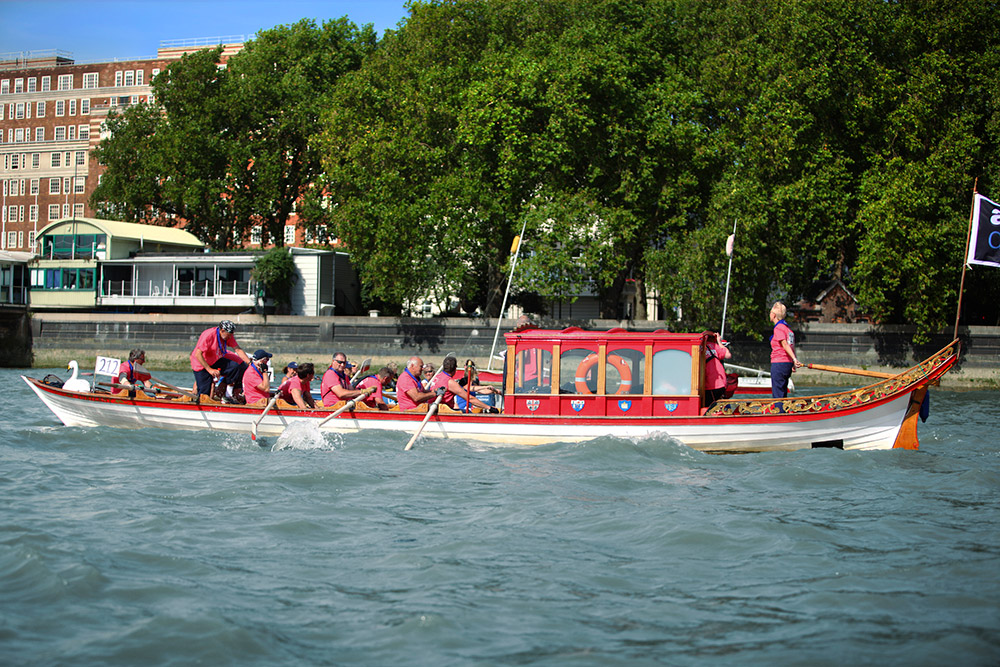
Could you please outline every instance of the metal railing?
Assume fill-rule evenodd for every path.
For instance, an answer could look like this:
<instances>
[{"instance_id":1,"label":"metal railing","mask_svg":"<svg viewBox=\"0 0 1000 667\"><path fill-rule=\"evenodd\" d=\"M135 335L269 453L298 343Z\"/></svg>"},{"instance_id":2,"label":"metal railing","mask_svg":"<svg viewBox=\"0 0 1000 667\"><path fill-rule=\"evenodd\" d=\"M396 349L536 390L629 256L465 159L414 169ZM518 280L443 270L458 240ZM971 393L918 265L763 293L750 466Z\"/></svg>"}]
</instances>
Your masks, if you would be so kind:
<instances>
[{"instance_id":1,"label":"metal railing","mask_svg":"<svg viewBox=\"0 0 1000 667\"><path fill-rule=\"evenodd\" d=\"M100 296L105 298L146 297L179 297L212 298L219 296L239 296L252 297L254 293L252 283L245 281L124 281L104 280L101 285Z\"/></svg>"}]
</instances>

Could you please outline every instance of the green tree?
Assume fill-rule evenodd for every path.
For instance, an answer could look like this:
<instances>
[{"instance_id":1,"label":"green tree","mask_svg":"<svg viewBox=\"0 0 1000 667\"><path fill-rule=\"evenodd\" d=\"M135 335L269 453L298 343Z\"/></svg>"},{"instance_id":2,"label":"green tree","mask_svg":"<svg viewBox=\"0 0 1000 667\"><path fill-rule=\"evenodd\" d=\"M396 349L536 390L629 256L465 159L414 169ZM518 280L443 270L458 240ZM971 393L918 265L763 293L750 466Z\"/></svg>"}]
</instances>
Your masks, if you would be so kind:
<instances>
[{"instance_id":1,"label":"green tree","mask_svg":"<svg viewBox=\"0 0 1000 667\"><path fill-rule=\"evenodd\" d=\"M263 241L283 245L283 229L294 209L295 203L318 178L321 162L309 138L318 130L320 113L337 79L349 70L356 69L377 41L370 25L359 30L344 18L317 26L311 19L262 31L221 68L221 47L192 53L165 69L152 83L156 104L133 107L107 121L112 136L102 141L95 154L108 171L91 199L97 208L138 221L171 224L176 217L184 220L188 229L219 250L242 245L255 225L262 228Z\"/></svg>"},{"instance_id":2,"label":"green tree","mask_svg":"<svg viewBox=\"0 0 1000 667\"><path fill-rule=\"evenodd\" d=\"M293 258L288 248L284 247L276 247L256 259L252 273L252 279L264 287L266 297L273 298L276 309L284 312L291 303L291 290L298 278Z\"/></svg>"}]
</instances>

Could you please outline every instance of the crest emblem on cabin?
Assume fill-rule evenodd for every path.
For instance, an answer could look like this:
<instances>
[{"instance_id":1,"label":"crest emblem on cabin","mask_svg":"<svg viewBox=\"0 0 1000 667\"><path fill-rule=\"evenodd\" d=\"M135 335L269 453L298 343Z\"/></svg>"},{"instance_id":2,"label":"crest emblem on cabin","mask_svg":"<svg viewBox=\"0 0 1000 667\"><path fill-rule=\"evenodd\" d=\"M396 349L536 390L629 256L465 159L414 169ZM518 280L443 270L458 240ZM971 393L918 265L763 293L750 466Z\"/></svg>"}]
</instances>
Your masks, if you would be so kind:
<instances>
[{"instance_id":1,"label":"crest emblem on cabin","mask_svg":"<svg viewBox=\"0 0 1000 667\"><path fill-rule=\"evenodd\" d=\"M620 409L624 412L626 412L630 409L632 404L631 400L619 400L618 404Z\"/></svg>"},{"instance_id":2,"label":"crest emblem on cabin","mask_svg":"<svg viewBox=\"0 0 1000 667\"><path fill-rule=\"evenodd\" d=\"M664 406L668 412L674 412L678 406L678 402L664 401Z\"/></svg>"},{"instance_id":3,"label":"crest emblem on cabin","mask_svg":"<svg viewBox=\"0 0 1000 667\"><path fill-rule=\"evenodd\" d=\"M540 399L530 399L526 401L526 406L530 411L534 412L539 408L540 404Z\"/></svg>"},{"instance_id":4,"label":"crest emblem on cabin","mask_svg":"<svg viewBox=\"0 0 1000 667\"><path fill-rule=\"evenodd\" d=\"M580 399L576 399L571 401L571 406L575 411L580 412L583 408L585 404L585 401Z\"/></svg>"}]
</instances>

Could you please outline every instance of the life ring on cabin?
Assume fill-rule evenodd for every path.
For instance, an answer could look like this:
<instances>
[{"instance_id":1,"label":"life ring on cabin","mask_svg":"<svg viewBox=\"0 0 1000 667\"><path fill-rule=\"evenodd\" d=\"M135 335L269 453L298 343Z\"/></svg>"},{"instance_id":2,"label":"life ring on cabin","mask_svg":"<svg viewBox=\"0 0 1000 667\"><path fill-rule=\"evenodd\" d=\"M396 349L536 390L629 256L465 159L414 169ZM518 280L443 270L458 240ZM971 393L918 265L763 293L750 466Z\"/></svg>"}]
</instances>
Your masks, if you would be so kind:
<instances>
[{"instance_id":1,"label":"life ring on cabin","mask_svg":"<svg viewBox=\"0 0 1000 667\"><path fill-rule=\"evenodd\" d=\"M582 394L593 394L587 384L586 379L589 373L597 363L598 359L598 355L593 353L584 358L576 370L575 385L577 393ZM611 354L607 356L607 361L619 372L621 380L617 391L612 395L619 395L628 394L631 390L631 372L626 362L618 355Z\"/></svg>"}]
</instances>

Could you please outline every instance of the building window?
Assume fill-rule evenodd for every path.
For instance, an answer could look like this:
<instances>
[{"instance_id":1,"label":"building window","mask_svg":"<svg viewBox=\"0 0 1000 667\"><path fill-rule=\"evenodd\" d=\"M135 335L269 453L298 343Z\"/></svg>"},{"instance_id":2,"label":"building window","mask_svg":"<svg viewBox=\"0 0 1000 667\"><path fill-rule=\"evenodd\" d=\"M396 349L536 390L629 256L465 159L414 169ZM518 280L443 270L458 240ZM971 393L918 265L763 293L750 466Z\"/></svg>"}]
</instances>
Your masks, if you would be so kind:
<instances>
[{"instance_id":1,"label":"building window","mask_svg":"<svg viewBox=\"0 0 1000 667\"><path fill-rule=\"evenodd\" d=\"M121 71L116 71L115 74L115 87L120 87L122 86L123 74Z\"/></svg>"},{"instance_id":2,"label":"building window","mask_svg":"<svg viewBox=\"0 0 1000 667\"><path fill-rule=\"evenodd\" d=\"M49 194L60 194L60 188L61 178L49 178ZM57 153L53 154L53 160L60 154ZM51 206L50 209L50 218L52 218L51 211ZM59 205L56 205L57 210ZM58 214L56 212L56 217Z\"/></svg>"},{"instance_id":3,"label":"building window","mask_svg":"<svg viewBox=\"0 0 1000 667\"><path fill-rule=\"evenodd\" d=\"M256 225L251 227L250 243L253 244L260 245L262 236L262 226Z\"/></svg>"},{"instance_id":4,"label":"building window","mask_svg":"<svg viewBox=\"0 0 1000 667\"><path fill-rule=\"evenodd\" d=\"M37 79L34 77L32 77L27 79L27 92L32 93L36 92L37 88Z\"/></svg>"},{"instance_id":5,"label":"building window","mask_svg":"<svg viewBox=\"0 0 1000 667\"><path fill-rule=\"evenodd\" d=\"M90 104L91 102L89 98L80 100L80 111L81 115L89 115L90 111Z\"/></svg>"},{"instance_id":6,"label":"building window","mask_svg":"<svg viewBox=\"0 0 1000 667\"><path fill-rule=\"evenodd\" d=\"M65 100L57 100L55 103L55 114L57 117L61 117L65 115Z\"/></svg>"},{"instance_id":7,"label":"building window","mask_svg":"<svg viewBox=\"0 0 1000 667\"><path fill-rule=\"evenodd\" d=\"M36 237L36 232L33 230L28 230L28 246L30 251L35 253ZM34 217L29 221L33 222L37 222L37 206L32 205L31 209L32 207Z\"/></svg>"},{"instance_id":8,"label":"building window","mask_svg":"<svg viewBox=\"0 0 1000 667\"><path fill-rule=\"evenodd\" d=\"M18 248L22 248L24 243L24 234L23 230L19 230L18 232L17 241L17 246Z\"/></svg>"},{"instance_id":9,"label":"building window","mask_svg":"<svg viewBox=\"0 0 1000 667\"><path fill-rule=\"evenodd\" d=\"M75 165L84 165L86 157L86 151L77 151L75 155Z\"/></svg>"},{"instance_id":10,"label":"building window","mask_svg":"<svg viewBox=\"0 0 1000 667\"><path fill-rule=\"evenodd\" d=\"M35 130L35 136L34 140L37 142L41 142L44 141L45 127L36 127Z\"/></svg>"},{"instance_id":11,"label":"building window","mask_svg":"<svg viewBox=\"0 0 1000 667\"><path fill-rule=\"evenodd\" d=\"M17 119L25 119L25 103L20 102L15 105L16 114L14 117Z\"/></svg>"},{"instance_id":12,"label":"building window","mask_svg":"<svg viewBox=\"0 0 1000 667\"><path fill-rule=\"evenodd\" d=\"M38 101L36 104L36 114L35 114L37 118L41 118L45 117L46 113L46 101Z\"/></svg>"},{"instance_id":13,"label":"building window","mask_svg":"<svg viewBox=\"0 0 1000 667\"><path fill-rule=\"evenodd\" d=\"M9 170L17 170L19 167L19 154L11 154L10 159Z\"/></svg>"},{"instance_id":14,"label":"building window","mask_svg":"<svg viewBox=\"0 0 1000 667\"><path fill-rule=\"evenodd\" d=\"M32 153L32 169L36 169L40 167L40 153Z\"/></svg>"},{"instance_id":15,"label":"building window","mask_svg":"<svg viewBox=\"0 0 1000 667\"><path fill-rule=\"evenodd\" d=\"M83 217L84 213L84 204L78 203L73 205L74 214L73 212L74 217Z\"/></svg>"},{"instance_id":16,"label":"building window","mask_svg":"<svg viewBox=\"0 0 1000 667\"><path fill-rule=\"evenodd\" d=\"M54 140L58 141L64 141L66 138L66 130L65 126L58 126L54 128L55 132Z\"/></svg>"},{"instance_id":17,"label":"building window","mask_svg":"<svg viewBox=\"0 0 1000 667\"><path fill-rule=\"evenodd\" d=\"M9 94L10 90L10 80L5 79L5 80L0 81L0 94Z\"/></svg>"},{"instance_id":18,"label":"building window","mask_svg":"<svg viewBox=\"0 0 1000 667\"><path fill-rule=\"evenodd\" d=\"M83 74L82 83L82 87L85 89L95 89L99 87L99 74L95 72L93 73L87 73Z\"/></svg>"},{"instance_id":19,"label":"building window","mask_svg":"<svg viewBox=\"0 0 1000 667\"><path fill-rule=\"evenodd\" d=\"M39 192L39 179L37 178L30 179L29 194L33 196L37 195Z\"/></svg>"},{"instance_id":20,"label":"building window","mask_svg":"<svg viewBox=\"0 0 1000 667\"><path fill-rule=\"evenodd\" d=\"M7 237L7 248L16 247L17 235L17 231L9 231ZM17 207L11 207L11 209L15 209Z\"/></svg>"},{"instance_id":21,"label":"building window","mask_svg":"<svg viewBox=\"0 0 1000 667\"><path fill-rule=\"evenodd\" d=\"M24 80L19 78L14 81L14 93L16 94L24 92Z\"/></svg>"},{"instance_id":22,"label":"building window","mask_svg":"<svg viewBox=\"0 0 1000 667\"><path fill-rule=\"evenodd\" d=\"M68 74L64 75L58 75L58 90L63 91L68 90L72 90L73 86L73 74Z\"/></svg>"},{"instance_id":23,"label":"building window","mask_svg":"<svg viewBox=\"0 0 1000 667\"><path fill-rule=\"evenodd\" d=\"M76 126L70 125L67 129L67 140L71 141L75 140L75 136Z\"/></svg>"},{"instance_id":24,"label":"building window","mask_svg":"<svg viewBox=\"0 0 1000 667\"><path fill-rule=\"evenodd\" d=\"M74 194L83 194L85 191L85 177L76 177L74 184ZM82 206L82 204L79 205Z\"/></svg>"},{"instance_id":25,"label":"building window","mask_svg":"<svg viewBox=\"0 0 1000 667\"><path fill-rule=\"evenodd\" d=\"M71 185L71 178L67 176L68 177L63 177L63 193L67 195L70 191ZM68 165L69 161L67 156L66 164ZM68 215L68 209L66 214Z\"/></svg>"},{"instance_id":26,"label":"building window","mask_svg":"<svg viewBox=\"0 0 1000 667\"><path fill-rule=\"evenodd\" d=\"M135 85L135 75L134 71L129 70L124 72L124 87L130 87Z\"/></svg>"},{"instance_id":27,"label":"building window","mask_svg":"<svg viewBox=\"0 0 1000 667\"><path fill-rule=\"evenodd\" d=\"M48 206L48 220L53 221L59 219L59 204L52 204Z\"/></svg>"},{"instance_id":28,"label":"building window","mask_svg":"<svg viewBox=\"0 0 1000 667\"><path fill-rule=\"evenodd\" d=\"M70 100L69 101L69 115L74 116L72 115L76 115L76 109L77 101L74 99Z\"/></svg>"},{"instance_id":29,"label":"building window","mask_svg":"<svg viewBox=\"0 0 1000 667\"><path fill-rule=\"evenodd\" d=\"M50 157L50 167L55 168L61 167L61 153L57 152L53 152ZM58 180L57 178L53 180Z\"/></svg>"},{"instance_id":30,"label":"building window","mask_svg":"<svg viewBox=\"0 0 1000 667\"><path fill-rule=\"evenodd\" d=\"M38 206L34 204L29 206L29 222L37 222L38 218ZM33 245L33 241L29 236L29 245Z\"/></svg>"},{"instance_id":31,"label":"building window","mask_svg":"<svg viewBox=\"0 0 1000 667\"><path fill-rule=\"evenodd\" d=\"M135 70L136 84L138 86L142 86L144 79L144 74L143 70Z\"/></svg>"},{"instance_id":32,"label":"building window","mask_svg":"<svg viewBox=\"0 0 1000 667\"><path fill-rule=\"evenodd\" d=\"M50 82L51 78L50 76L42 76L41 79L41 91L46 92L51 90L51 86Z\"/></svg>"},{"instance_id":33,"label":"building window","mask_svg":"<svg viewBox=\"0 0 1000 667\"><path fill-rule=\"evenodd\" d=\"M23 196L25 195L26 184L26 180L24 179L20 179L20 195ZM26 156L22 155L22 159ZM21 216L22 220L23 218L23 213Z\"/></svg>"},{"instance_id":34,"label":"building window","mask_svg":"<svg viewBox=\"0 0 1000 667\"><path fill-rule=\"evenodd\" d=\"M89 125L80 125L78 129L78 133L79 139L84 140L89 139Z\"/></svg>"},{"instance_id":35,"label":"building window","mask_svg":"<svg viewBox=\"0 0 1000 667\"><path fill-rule=\"evenodd\" d=\"M15 128L15 143L21 143L25 141L25 128Z\"/></svg>"},{"instance_id":36,"label":"building window","mask_svg":"<svg viewBox=\"0 0 1000 667\"><path fill-rule=\"evenodd\" d=\"M63 218L69 218L70 216L70 204L68 203L64 203L62 207L62 214Z\"/></svg>"},{"instance_id":37,"label":"building window","mask_svg":"<svg viewBox=\"0 0 1000 667\"><path fill-rule=\"evenodd\" d=\"M285 245L294 245L295 241L295 225L286 225L284 228L284 241Z\"/></svg>"}]
</instances>

